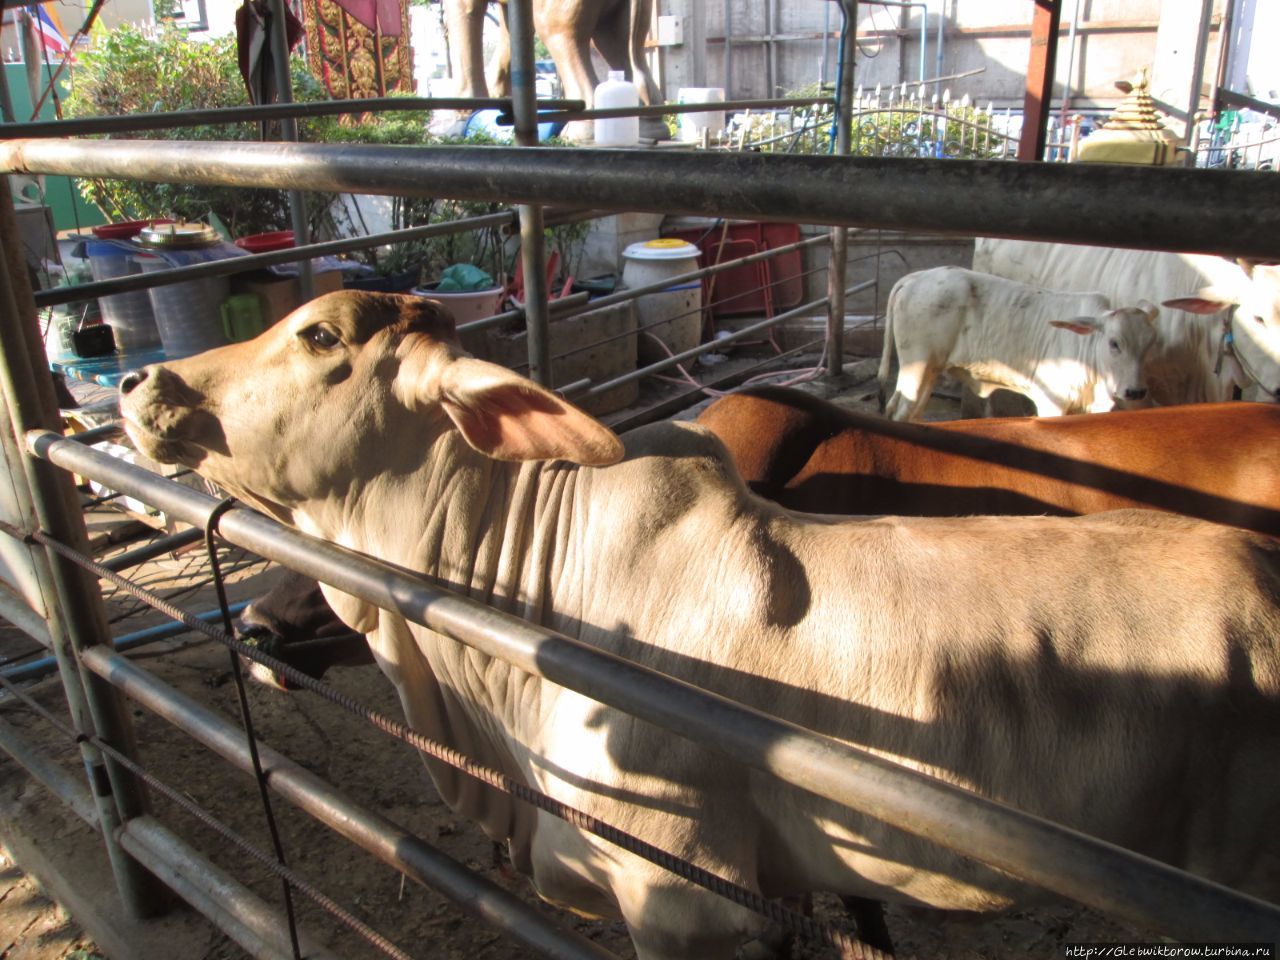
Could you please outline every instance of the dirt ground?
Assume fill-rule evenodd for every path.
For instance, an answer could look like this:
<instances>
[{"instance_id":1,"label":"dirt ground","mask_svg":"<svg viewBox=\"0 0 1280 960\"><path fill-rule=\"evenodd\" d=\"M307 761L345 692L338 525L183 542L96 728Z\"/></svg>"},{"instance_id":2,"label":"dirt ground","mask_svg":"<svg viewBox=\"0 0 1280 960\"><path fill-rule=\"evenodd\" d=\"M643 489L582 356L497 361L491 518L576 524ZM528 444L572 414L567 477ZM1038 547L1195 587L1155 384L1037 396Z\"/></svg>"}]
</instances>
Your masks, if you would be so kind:
<instances>
[{"instance_id":1,"label":"dirt ground","mask_svg":"<svg viewBox=\"0 0 1280 960\"><path fill-rule=\"evenodd\" d=\"M498 884L536 903L523 879L510 877L494 864L493 849L477 828L453 815L438 799L413 751L308 693L286 694L255 685L248 696L260 738L360 801ZM413 883L280 801L275 807L289 864L412 956L445 960L516 960L529 954L432 892ZM893 909L888 920L901 954L966 960L1010 956L1059 960L1064 942L1134 940L1138 936L1074 905L1063 905L980 920ZM262 809L252 783L144 709L131 710L145 766L256 844L267 849ZM71 919L7 858L0 860L0 960L90 960L98 955ZM183 693L239 723L235 689L225 649L190 635L139 649L132 658ZM6 758L0 761L0 805L48 826L44 843L60 845L70 853L99 850L100 841ZM161 796L153 800L157 817L272 904L280 903L278 880ZM151 562L137 570L138 580L200 612L216 606L201 550ZM398 719L400 709L389 685L373 666L332 671L327 680L356 700ZM80 770L76 747L6 694L0 702L0 715L75 771ZM299 896L299 919L342 957L360 958L380 955ZM230 549L232 602L263 593L279 571ZM539 909L628 959L634 955L622 925L582 920L539 904ZM172 946L176 960L230 960L245 954L210 927L205 934ZM165 619L112 588L106 599L118 635ZM64 710L58 680L50 678L29 686L29 693L57 712ZM0 633L0 654L8 661L31 646L30 641L8 628ZM792 955L799 960L832 960L832 950L800 945ZM822 918L843 922L837 903L820 899L817 910ZM948 416L947 400L932 415ZM865 387L848 392L856 404Z\"/></svg>"}]
</instances>

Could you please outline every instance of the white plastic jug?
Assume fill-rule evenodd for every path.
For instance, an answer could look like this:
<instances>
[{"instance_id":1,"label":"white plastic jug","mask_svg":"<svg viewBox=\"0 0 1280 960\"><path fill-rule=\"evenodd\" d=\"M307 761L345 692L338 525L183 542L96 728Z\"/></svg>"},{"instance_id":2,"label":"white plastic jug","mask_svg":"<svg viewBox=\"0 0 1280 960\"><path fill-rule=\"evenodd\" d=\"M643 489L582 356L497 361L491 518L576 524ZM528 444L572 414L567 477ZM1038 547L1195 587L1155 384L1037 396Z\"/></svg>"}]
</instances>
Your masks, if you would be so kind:
<instances>
[{"instance_id":1,"label":"white plastic jug","mask_svg":"<svg viewBox=\"0 0 1280 960\"><path fill-rule=\"evenodd\" d=\"M601 109L636 107L639 103L638 91L634 85L625 79L625 73L621 71L610 71L607 80L596 86L594 93L594 108ZM599 146L632 146L639 141L639 118L635 116L611 118L599 118L594 121L594 143Z\"/></svg>"}]
</instances>

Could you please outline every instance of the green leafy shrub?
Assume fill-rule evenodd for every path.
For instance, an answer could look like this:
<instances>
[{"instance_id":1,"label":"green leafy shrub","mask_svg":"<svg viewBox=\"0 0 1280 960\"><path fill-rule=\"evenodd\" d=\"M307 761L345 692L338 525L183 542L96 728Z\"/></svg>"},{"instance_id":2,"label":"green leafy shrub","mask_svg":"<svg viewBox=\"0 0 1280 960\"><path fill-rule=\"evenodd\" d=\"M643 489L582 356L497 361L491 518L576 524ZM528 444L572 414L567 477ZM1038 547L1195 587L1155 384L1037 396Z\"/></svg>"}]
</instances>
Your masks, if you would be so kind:
<instances>
[{"instance_id":1,"label":"green leafy shrub","mask_svg":"<svg viewBox=\"0 0 1280 960\"><path fill-rule=\"evenodd\" d=\"M111 30L95 29L91 48L78 56L72 94L65 103L67 114L73 118L242 106L250 102L238 68L234 36L196 43L180 28L166 23L155 29L122 25ZM234 237L290 228L288 194L277 190L89 179L79 180L82 195L112 219L123 220L168 216L197 220L217 217ZM473 263L496 277L509 273L511 256L500 230L492 229L379 247L353 255L381 273L393 274L417 267L425 280L434 279L442 269L456 263ZM461 138L435 138L428 133L426 111L398 111L379 114L314 117L298 120L299 138L305 142L393 145L460 144L479 146L495 143L484 132ZM390 212L392 230L483 215L503 208L498 204L425 198L395 198ZM259 123L217 124L111 135L115 139L258 141ZM371 232L358 219L332 203L331 194L306 194L312 236L323 239ZM328 100L328 93L299 57L290 62L295 102ZM565 234L580 247L585 226L555 229L553 244Z\"/></svg>"},{"instance_id":2,"label":"green leafy shrub","mask_svg":"<svg viewBox=\"0 0 1280 960\"><path fill-rule=\"evenodd\" d=\"M236 65L234 36L195 44L183 31L169 24L153 31L125 24L111 31L96 31L91 49L80 54L65 112L72 117L103 116L239 106L249 101ZM237 235L284 228L289 222L287 200L281 192L95 179L80 179L81 194L110 218L124 220L163 216L205 220L212 211ZM118 139L255 140L259 129L251 123L216 126L198 126L112 135Z\"/></svg>"},{"instance_id":3,"label":"green leafy shrub","mask_svg":"<svg viewBox=\"0 0 1280 960\"><path fill-rule=\"evenodd\" d=\"M110 30L95 30L92 47L80 55L66 109L71 117L106 116L244 106L250 102L238 68L234 36L194 43L184 30L168 23L152 29L125 24ZM215 215L235 237L290 227L288 193L276 190L85 179L79 180L82 195L112 219L139 219L168 216L197 220ZM426 112L404 112L367 119L320 117L299 121L299 138L306 141L386 143L421 143L426 141ZM244 123L203 125L111 135L115 139L259 141L260 124ZM327 93L298 57L291 62L294 101L311 102L327 99ZM327 195L307 195L312 232L320 236L333 235Z\"/></svg>"}]
</instances>

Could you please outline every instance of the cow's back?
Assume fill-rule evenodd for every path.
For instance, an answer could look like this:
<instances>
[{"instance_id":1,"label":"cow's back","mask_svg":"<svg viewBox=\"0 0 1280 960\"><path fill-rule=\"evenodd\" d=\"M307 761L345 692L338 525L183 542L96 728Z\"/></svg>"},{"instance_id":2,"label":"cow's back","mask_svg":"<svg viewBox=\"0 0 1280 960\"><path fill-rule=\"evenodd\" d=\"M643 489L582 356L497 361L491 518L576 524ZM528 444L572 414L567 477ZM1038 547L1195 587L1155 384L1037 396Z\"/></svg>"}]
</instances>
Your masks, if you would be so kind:
<instances>
[{"instance_id":1,"label":"cow's back","mask_svg":"<svg viewBox=\"0 0 1280 960\"><path fill-rule=\"evenodd\" d=\"M976 239L973 266L975 270L1062 291L1097 291L1108 297L1115 306L1190 296L1203 286L1222 284L1237 266L1221 258L1190 254L984 238ZM1158 320L1159 342L1147 366L1152 398L1158 403L1167 404L1221 400L1228 398L1230 383L1212 372L1223 317L1203 317L1161 306Z\"/></svg>"},{"instance_id":2,"label":"cow's back","mask_svg":"<svg viewBox=\"0 0 1280 960\"><path fill-rule=\"evenodd\" d=\"M1055 418L1007 418L925 424L900 423L842 408L796 390L762 388L724 398L706 409L698 421L721 437L752 490L791 509L817 513L953 516L981 514L1085 514L1129 507L1157 508L1280 536L1280 407L1268 404L1222 403Z\"/></svg>"}]
</instances>

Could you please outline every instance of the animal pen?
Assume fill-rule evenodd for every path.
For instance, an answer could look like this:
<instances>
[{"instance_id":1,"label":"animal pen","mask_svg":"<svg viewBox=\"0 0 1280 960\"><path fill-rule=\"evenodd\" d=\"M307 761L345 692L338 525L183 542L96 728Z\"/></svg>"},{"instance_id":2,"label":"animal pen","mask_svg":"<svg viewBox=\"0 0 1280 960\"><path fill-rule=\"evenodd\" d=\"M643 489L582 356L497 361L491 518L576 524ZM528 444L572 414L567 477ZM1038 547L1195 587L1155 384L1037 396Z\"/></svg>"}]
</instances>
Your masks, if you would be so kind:
<instances>
[{"instance_id":1,"label":"animal pen","mask_svg":"<svg viewBox=\"0 0 1280 960\"><path fill-rule=\"evenodd\" d=\"M180 792L149 777L134 745L128 701L155 712L284 799L418 883L432 887L539 956L601 959L613 954L443 855L431 845L183 695L113 648L98 581L124 582L129 560L107 565L92 562L71 472L142 501L198 531L307 574L548 680L581 692L742 763L1143 928L1184 940L1211 929L1223 940L1271 942L1280 928L1280 909L977 796L853 747L769 717L478 603L90 448L87 437L63 438L36 324L36 306L326 255L388 237L333 242L35 295L18 265L14 212L7 190L0 200L0 238L7 256L0 286L3 389L12 429L0 432L10 479L3 496L3 555L14 576L0 594L0 614L47 648L56 660L71 722L50 717L80 749L90 785L73 779L11 724L0 722L0 746L102 835L125 908L144 917L157 901L152 884L157 877L255 956L337 956L304 928L292 943L285 918L148 811L148 788L191 808ZM846 230L854 228L906 229L1207 252L1272 259L1280 257L1280 179L1241 172L778 154L545 149L533 146L400 148L298 144L157 143L29 139L0 145L0 171L492 201L517 206L479 221L417 228L397 240L489 225L516 225L521 235L527 285L528 369L533 379L552 384L551 316L587 308L546 300L541 239L548 205L822 224L831 235L805 242L832 247L829 296L806 305L828 310L827 372L841 373ZM824 941L862 949L835 932L542 797L447 752L444 759L553 813ZM234 639L228 627L161 605L166 613L434 757L442 748ZM408 955L325 897L318 884L258 850L245 855L355 927L374 952ZM608 381L555 384L572 399L594 396L717 347L713 343ZM511 102L519 139L527 143L536 116L527 88ZM787 317L785 310L734 334L754 337ZM296 107L246 110L254 119L285 116ZM506 316L464 326L463 334L508 321Z\"/></svg>"}]
</instances>

